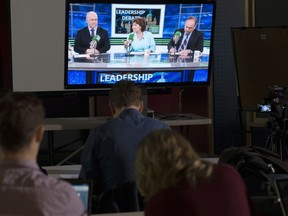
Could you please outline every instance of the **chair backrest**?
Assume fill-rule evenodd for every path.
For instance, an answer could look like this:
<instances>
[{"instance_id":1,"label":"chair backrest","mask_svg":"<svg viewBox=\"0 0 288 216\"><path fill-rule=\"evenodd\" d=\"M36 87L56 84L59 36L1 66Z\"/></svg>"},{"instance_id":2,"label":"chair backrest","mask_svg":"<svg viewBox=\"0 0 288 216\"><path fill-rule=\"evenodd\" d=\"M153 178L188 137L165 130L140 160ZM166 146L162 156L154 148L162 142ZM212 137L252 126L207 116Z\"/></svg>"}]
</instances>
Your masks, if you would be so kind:
<instances>
[{"instance_id":1,"label":"chair backrest","mask_svg":"<svg viewBox=\"0 0 288 216\"><path fill-rule=\"evenodd\" d=\"M127 182L118 186L104 194L100 202L98 213L107 213L124 212L128 212L143 211L143 198L140 196L136 186L136 183L131 181L132 182Z\"/></svg>"}]
</instances>

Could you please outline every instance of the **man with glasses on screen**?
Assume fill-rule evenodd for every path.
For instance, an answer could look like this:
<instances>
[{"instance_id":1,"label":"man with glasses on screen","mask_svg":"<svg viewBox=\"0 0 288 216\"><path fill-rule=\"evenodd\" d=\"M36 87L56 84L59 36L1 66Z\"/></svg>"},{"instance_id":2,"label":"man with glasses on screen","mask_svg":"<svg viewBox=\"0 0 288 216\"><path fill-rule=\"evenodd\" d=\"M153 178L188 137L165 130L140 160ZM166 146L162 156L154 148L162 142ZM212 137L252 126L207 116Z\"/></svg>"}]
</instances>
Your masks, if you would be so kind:
<instances>
[{"instance_id":1,"label":"man with glasses on screen","mask_svg":"<svg viewBox=\"0 0 288 216\"><path fill-rule=\"evenodd\" d=\"M168 45L168 52L171 54L179 53L181 55L188 55L192 54L195 50L200 50L198 51L203 52L204 34L196 29L197 19L197 18L193 16L189 16L186 20L184 28L180 29L177 29L174 33Z\"/></svg>"},{"instance_id":2,"label":"man with glasses on screen","mask_svg":"<svg viewBox=\"0 0 288 216\"><path fill-rule=\"evenodd\" d=\"M109 39L107 30L103 29L103 28L98 26L98 14L93 11L91 11L87 13L86 17L86 21L88 25L88 26L83 28L78 31L76 36L75 38L74 51L80 54L88 54L90 55L95 54L106 53L110 48L110 41Z\"/></svg>"}]
</instances>

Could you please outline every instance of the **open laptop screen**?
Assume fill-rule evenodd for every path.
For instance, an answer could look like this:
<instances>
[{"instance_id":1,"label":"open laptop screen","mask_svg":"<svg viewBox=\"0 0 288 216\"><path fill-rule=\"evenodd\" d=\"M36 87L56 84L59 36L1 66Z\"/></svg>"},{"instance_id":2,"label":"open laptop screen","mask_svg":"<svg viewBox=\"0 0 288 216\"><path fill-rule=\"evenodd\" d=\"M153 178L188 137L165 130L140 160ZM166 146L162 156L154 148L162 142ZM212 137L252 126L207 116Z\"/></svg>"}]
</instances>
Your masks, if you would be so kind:
<instances>
[{"instance_id":1,"label":"open laptop screen","mask_svg":"<svg viewBox=\"0 0 288 216\"><path fill-rule=\"evenodd\" d=\"M92 189L92 182L88 180L72 179L62 179L70 183L75 190L77 194L82 201L87 213L90 214L91 212L91 207Z\"/></svg>"}]
</instances>

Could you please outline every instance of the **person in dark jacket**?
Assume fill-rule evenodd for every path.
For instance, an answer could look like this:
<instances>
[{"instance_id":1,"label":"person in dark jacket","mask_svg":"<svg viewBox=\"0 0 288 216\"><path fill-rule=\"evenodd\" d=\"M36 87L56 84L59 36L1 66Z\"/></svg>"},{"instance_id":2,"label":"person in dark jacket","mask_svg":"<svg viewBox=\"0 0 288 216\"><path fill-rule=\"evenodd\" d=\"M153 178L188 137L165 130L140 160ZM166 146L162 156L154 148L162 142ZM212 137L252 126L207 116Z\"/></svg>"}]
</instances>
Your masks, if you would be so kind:
<instances>
[{"instance_id":1,"label":"person in dark jacket","mask_svg":"<svg viewBox=\"0 0 288 216\"><path fill-rule=\"evenodd\" d=\"M148 117L142 114L143 106L142 90L137 84L131 81L122 80L113 85L109 94L109 102L110 108L113 118L109 120L105 123L91 130L86 142L81 159L81 168L79 177L83 179L93 179L94 183L94 194L102 194L113 189L117 186L128 182L135 181L135 170L134 163L136 155L136 150L141 139L145 137L149 133L154 130L162 128L169 128L169 126L156 119Z\"/></svg>"},{"instance_id":2,"label":"person in dark jacket","mask_svg":"<svg viewBox=\"0 0 288 216\"><path fill-rule=\"evenodd\" d=\"M98 26L98 17L97 13L91 11L87 13L86 17L86 21L88 25L82 29L79 30L75 38L74 49L74 51L80 54L93 54L106 53L110 48L111 47L109 38L107 30L103 29L102 27ZM95 38L94 40L92 39Z\"/></svg>"},{"instance_id":3,"label":"person in dark jacket","mask_svg":"<svg viewBox=\"0 0 288 216\"><path fill-rule=\"evenodd\" d=\"M184 28L175 30L173 36L170 40L168 44L168 52L171 54L177 52L181 55L187 55L191 54L196 50L200 50L198 51L203 52L204 36L203 32L201 32L196 29L197 19L197 18L193 16L189 16L186 20Z\"/></svg>"}]
</instances>

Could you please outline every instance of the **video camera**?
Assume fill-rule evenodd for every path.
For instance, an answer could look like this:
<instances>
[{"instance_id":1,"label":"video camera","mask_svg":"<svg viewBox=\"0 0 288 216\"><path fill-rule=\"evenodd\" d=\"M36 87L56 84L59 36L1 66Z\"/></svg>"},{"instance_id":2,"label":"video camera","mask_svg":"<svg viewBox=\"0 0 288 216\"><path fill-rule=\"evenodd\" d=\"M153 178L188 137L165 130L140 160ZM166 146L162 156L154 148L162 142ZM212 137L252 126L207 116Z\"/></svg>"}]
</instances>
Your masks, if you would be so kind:
<instances>
[{"instance_id":1,"label":"video camera","mask_svg":"<svg viewBox=\"0 0 288 216\"><path fill-rule=\"evenodd\" d=\"M281 85L275 85L269 86L270 92L268 97L263 99L263 103L258 106L258 111L262 113L269 113L269 117L266 125L268 130L270 130L270 135L267 137L265 149L266 148L280 155L281 159L288 159L288 147L287 143L288 139L288 111L287 106L288 104L286 98L286 87Z\"/></svg>"},{"instance_id":2,"label":"video camera","mask_svg":"<svg viewBox=\"0 0 288 216\"><path fill-rule=\"evenodd\" d=\"M268 97L263 99L263 103L259 105L257 111L259 112L266 113L270 113L270 115L279 119L282 119L287 117L287 104L288 104L286 100L286 87L281 85L271 85L273 86L269 86L269 93Z\"/></svg>"}]
</instances>

